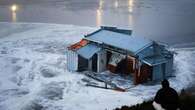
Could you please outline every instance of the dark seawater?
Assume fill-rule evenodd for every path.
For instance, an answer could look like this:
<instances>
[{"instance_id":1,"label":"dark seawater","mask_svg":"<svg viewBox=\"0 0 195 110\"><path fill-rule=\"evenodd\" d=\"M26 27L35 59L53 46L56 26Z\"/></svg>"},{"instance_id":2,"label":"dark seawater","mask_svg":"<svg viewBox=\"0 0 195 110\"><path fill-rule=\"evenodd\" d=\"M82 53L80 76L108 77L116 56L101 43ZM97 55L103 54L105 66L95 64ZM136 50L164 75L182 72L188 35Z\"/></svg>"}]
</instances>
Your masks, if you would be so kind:
<instances>
[{"instance_id":1,"label":"dark seawater","mask_svg":"<svg viewBox=\"0 0 195 110\"><path fill-rule=\"evenodd\" d=\"M190 46L195 44L195 0L0 0L0 22L35 22L46 23L69 24L85 26L90 26L94 27L104 25L115 26L129 29L133 29L133 35L146 37L155 40L172 45L180 46ZM13 10L13 6L18 7Z\"/></svg>"}]
</instances>

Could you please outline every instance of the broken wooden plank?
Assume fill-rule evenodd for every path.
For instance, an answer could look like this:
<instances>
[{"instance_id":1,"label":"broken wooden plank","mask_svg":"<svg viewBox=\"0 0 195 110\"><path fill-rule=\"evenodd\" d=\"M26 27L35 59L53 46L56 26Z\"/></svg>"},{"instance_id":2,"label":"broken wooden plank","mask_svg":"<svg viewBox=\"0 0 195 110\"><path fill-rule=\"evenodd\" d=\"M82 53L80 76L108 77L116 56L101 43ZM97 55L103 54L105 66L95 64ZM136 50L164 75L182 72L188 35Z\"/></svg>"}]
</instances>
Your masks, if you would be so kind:
<instances>
[{"instance_id":1,"label":"broken wooden plank","mask_svg":"<svg viewBox=\"0 0 195 110\"><path fill-rule=\"evenodd\" d=\"M114 90L120 92L126 92L128 90L120 88L119 87L115 88L110 88L102 86L94 85L90 84L86 84L86 86L89 86L97 88L105 89Z\"/></svg>"},{"instance_id":2,"label":"broken wooden plank","mask_svg":"<svg viewBox=\"0 0 195 110\"><path fill-rule=\"evenodd\" d=\"M105 82L105 81L101 79L96 77L89 73L85 73L85 75L91 78L100 82Z\"/></svg>"},{"instance_id":3,"label":"broken wooden plank","mask_svg":"<svg viewBox=\"0 0 195 110\"><path fill-rule=\"evenodd\" d=\"M112 83L109 81L107 81L97 77L95 77L95 74L86 73L85 75L97 81L106 83L107 85L111 85L110 86L115 88L116 86L117 88L117 85L113 83Z\"/></svg>"},{"instance_id":4,"label":"broken wooden plank","mask_svg":"<svg viewBox=\"0 0 195 110\"><path fill-rule=\"evenodd\" d=\"M108 81L103 80L97 77L95 77L95 75L88 73L85 74L85 75L97 81L105 83L105 87L96 85L88 84L86 84L86 86L90 86L100 88L106 89L110 89L122 92L128 91L127 90L119 87L115 84ZM111 86L111 88L108 88L107 85Z\"/></svg>"}]
</instances>

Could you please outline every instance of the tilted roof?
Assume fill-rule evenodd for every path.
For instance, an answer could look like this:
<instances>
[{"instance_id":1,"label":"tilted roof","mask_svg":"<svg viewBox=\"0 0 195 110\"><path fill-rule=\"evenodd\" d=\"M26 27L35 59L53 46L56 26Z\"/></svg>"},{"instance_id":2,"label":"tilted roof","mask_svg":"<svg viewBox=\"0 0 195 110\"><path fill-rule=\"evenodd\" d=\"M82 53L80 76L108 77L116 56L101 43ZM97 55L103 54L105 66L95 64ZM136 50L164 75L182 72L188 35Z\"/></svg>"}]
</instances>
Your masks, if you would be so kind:
<instances>
[{"instance_id":1,"label":"tilted roof","mask_svg":"<svg viewBox=\"0 0 195 110\"><path fill-rule=\"evenodd\" d=\"M84 47L82 47L76 51L78 54L87 59L89 59L97 52L101 50L101 48L95 45L91 44L89 44L85 45Z\"/></svg>"},{"instance_id":2,"label":"tilted roof","mask_svg":"<svg viewBox=\"0 0 195 110\"><path fill-rule=\"evenodd\" d=\"M115 32L108 30L101 29L97 31L96 32L89 35L84 38L90 41L101 43L102 43L112 46L129 51L135 54L139 53L141 50L153 44L153 41L150 40L143 37L137 37L126 34Z\"/></svg>"},{"instance_id":3,"label":"tilted roof","mask_svg":"<svg viewBox=\"0 0 195 110\"><path fill-rule=\"evenodd\" d=\"M168 62L167 61L167 60L164 56L160 55L154 55L156 56L152 56L144 58L142 61L147 64L151 66L158 65L164 63Z\"/></svg>"}]
</instances>

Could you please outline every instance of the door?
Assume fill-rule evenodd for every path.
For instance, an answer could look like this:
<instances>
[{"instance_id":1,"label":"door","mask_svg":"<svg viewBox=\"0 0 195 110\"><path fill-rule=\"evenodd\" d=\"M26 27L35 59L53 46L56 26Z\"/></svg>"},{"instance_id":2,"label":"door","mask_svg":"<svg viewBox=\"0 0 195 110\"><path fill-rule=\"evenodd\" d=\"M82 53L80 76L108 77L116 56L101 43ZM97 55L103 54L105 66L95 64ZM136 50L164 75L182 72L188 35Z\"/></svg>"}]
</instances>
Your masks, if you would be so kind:
<instances>
[{"instance_id":1,"label":"door","mask_svg":"<svg viewBox=\"0 0 195 110\"><path fill-rule=\"evenodd\" d=\"M147 80L152 80L152 72L153 68L151 66L144 64L143 63L140 69L136 69L135 76L135 78L134 83L137 84L143 83L149 81Z\"/></svg>"},{"instance_id":2,"label":"door","mask_svg":"<svg viewBox=\"0 0 195 110\"><path fill-rule=\"evenodd\" d=\"M166 76L166 71L165 73L166 65L164 62L161 66L162 66L161 70L162 68L162 75L163 73L162 77L163 75L163 80Z\"/></svg>"},{"instance_id":3,"label":"door","mask_svg":"<svg viewBox=\"0 0 195 110\"><path fill-rule=\"evenodd\" d=\"M83 58L82 56L78 55L78 72L80 72L88 70L88 59Z\"/></svg>"},{"instance_id":4,"label":"door","mask_svg":"<svg viewBox=\"0 0 195 110\"><path fill-rule=\"evenodd\" d=\"M97 72L97 65L98 55L96 54L94 54L92 58L92 70L93 72Z\"/></svg>"}]
</instances>

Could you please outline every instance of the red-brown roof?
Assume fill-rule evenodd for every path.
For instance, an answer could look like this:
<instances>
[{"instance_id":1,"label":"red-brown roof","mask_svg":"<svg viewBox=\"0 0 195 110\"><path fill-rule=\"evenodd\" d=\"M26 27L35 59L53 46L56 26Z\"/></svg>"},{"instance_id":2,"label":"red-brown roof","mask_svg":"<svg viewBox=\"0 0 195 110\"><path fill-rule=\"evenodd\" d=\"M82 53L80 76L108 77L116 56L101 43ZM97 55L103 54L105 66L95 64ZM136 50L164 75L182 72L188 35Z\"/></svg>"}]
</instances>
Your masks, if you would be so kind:
<instances>
[{"instance_id":1,"label":"red-brown roof","mask_svg":"<svg viewBox=\"0 0 195 110\"><path fill-rule=\"evenodd\" d=\"M82 39L82 40L68 47L68 50L73 50L73 51L77 50L82 47L88 44L88 41L84 39Z\"/></svg>"}]
</instances>

